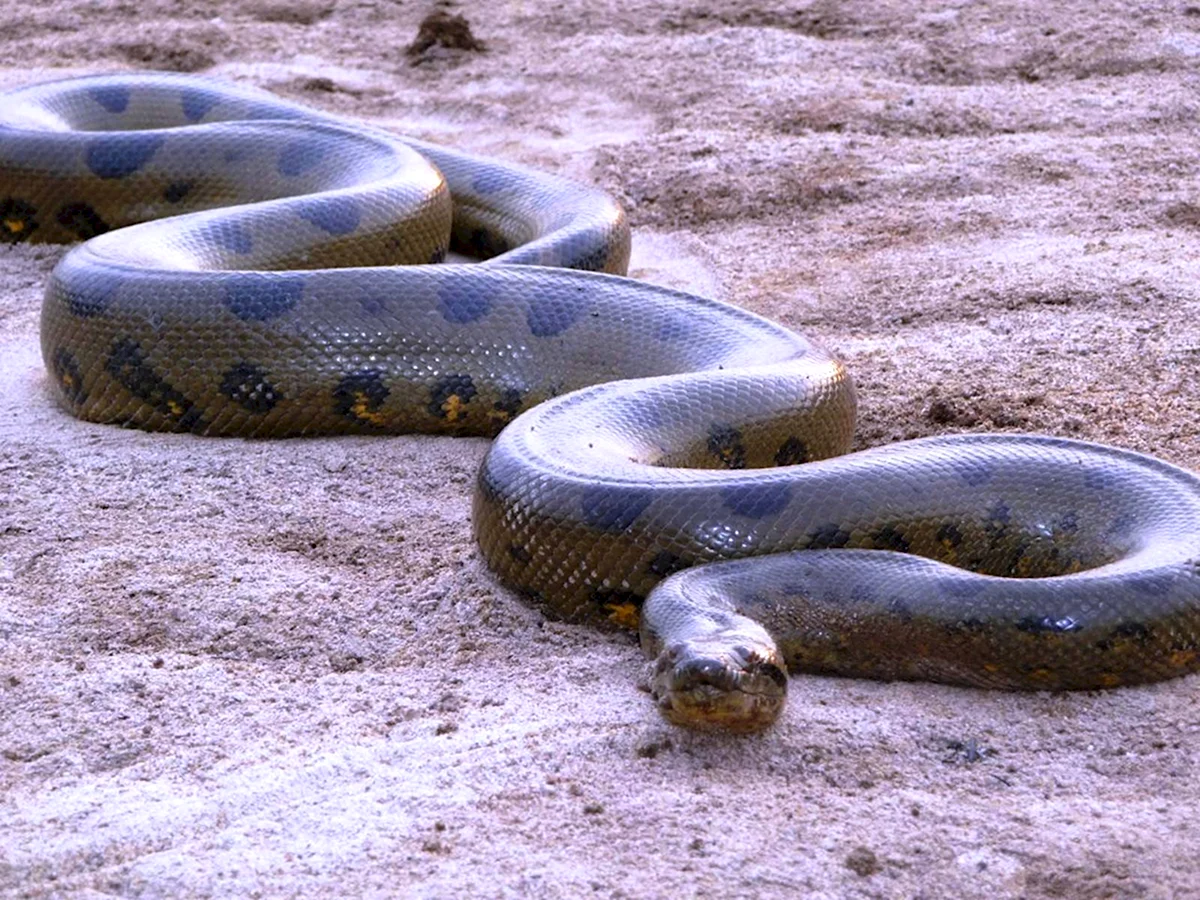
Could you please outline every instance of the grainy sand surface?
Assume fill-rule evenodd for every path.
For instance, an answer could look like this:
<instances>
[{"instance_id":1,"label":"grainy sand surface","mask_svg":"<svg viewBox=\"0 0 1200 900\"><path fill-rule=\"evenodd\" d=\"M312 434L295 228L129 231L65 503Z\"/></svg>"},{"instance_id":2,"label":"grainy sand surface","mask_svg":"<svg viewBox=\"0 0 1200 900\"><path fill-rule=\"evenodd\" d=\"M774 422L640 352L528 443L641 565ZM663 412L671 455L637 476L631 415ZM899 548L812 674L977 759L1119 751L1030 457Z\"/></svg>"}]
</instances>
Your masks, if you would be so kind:
<instances>
[{"instance_id":1,"label":"grainy sand surface","mask_svg":"<svg viewBox=\"0 0 1200 900\"><path fill-rule=\"evenodd\" d=\"M36 339L41 289L62 248L0 245L0 892L14 896L814 897L1200 897L1198 679L1108 693L1010 695L924 685L797 678L784 722L757 739L696 736L663 725L644 692L646 665L632 638L546 621L492 581L471 542L468 502L485 441L417 437L253 442L146 434L74 422L51 402ZM947 431L1021 430L1101 440L1200 469L1200 90L1200 7L1180 2L787 2L525 0L461 6L485 52L434 50L415 66L404 52L431 6L377 0L1 2L0 87L86 72L158 68L197 71L258 85L324 109L596 183L623 199L636 229L634 275L716 294L817 336L846 360L861 388L861 446Z\"/></svg>"}]
</instances>

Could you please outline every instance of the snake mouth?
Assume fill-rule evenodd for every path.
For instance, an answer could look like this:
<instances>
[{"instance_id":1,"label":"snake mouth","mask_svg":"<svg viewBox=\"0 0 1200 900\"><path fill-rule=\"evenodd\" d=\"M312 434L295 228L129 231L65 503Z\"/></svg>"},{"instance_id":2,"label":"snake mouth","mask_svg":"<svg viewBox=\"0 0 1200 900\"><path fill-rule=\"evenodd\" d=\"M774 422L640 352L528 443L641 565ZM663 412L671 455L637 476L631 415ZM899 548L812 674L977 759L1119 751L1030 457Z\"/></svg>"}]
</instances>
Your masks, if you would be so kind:
<instances>
[{"instance_id":1,"label":"snake mouth","mask_svg":"<svg viewBox=\"0 0 1200 900\"><path fill-rule=\"evenodd\" d=\"M722 649L700 644L678 643L664 649L656 662L651 691L661 713L670 723L699 730L750 733L764 730L776 721L786 701L788 674L775 647L754 648L738 645Z\"/></svg>"}]
</instances>

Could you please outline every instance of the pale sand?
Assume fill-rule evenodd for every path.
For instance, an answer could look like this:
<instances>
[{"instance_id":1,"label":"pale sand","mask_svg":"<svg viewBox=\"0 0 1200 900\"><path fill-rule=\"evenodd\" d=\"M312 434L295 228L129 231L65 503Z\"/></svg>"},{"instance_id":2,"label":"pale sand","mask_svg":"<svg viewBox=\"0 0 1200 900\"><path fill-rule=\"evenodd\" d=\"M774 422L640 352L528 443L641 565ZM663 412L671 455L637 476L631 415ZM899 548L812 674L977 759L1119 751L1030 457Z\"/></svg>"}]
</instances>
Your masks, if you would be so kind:
<instances>
[{"instance_id":1,"label":"pale sand","mask_svg":"<svg viewBox=\"0 0 1200 900\"><path fill-rule=\"evenodd\" d=\"M12 895L554 897L1200 897L1196 820L1200 721L1196 679L1107 693L1009 695L933 686L798 677L783 723L758 739L695 736L662 724L643 690L647 666L632 639L546 621L492 581L472 544L468 502L485 441L418 438L247 442L131 432L71 421L50 400L36 340L41 288L61 248L0 246L0 890ZM1179 3L1001 2L634 3L534 0L460 6L489 50L410 66L404 52L428 6L377 2L4 2L0 12L3 86L85 72L178 66L256 84L314 105L596 183L628 205L639 253L633 274L710 291L817 336L847 360L862 394L861 445L960 430L1027 430L1110 442L1200 469L1199 153L1200 8Z\"/></svg>"}]
</instances>

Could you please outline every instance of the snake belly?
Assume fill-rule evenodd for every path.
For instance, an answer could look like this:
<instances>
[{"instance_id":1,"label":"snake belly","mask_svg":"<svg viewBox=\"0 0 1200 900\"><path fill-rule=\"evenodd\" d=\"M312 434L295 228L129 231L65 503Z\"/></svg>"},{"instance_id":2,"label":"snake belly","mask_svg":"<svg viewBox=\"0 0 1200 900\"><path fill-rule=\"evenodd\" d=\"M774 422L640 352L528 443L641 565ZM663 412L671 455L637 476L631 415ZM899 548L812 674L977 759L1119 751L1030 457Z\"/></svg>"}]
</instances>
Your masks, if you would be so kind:
<instances>
[{"instance_id":1,"label":"snake belly","mask_svg":"<svg viewBox=\"0 0 1200 900\"><path fill-rule=\"evenodd\" d=\"M625 279L630 234L621 208L604 194L564 179L406 139L314 111L256 90L194 76L141 73L73 79L9 92L0 111L0 240L85 242L64 255L47 286L40 329L44 360L62 406L81 419L161 430L250 437L414 432L497 435L479 474L472 519L483 558L501 580L562 619L637 627L656 662L652 689L665 716L682 724L753 731L774 721L784 701L787 669L886 678L920 678L1007 689L1107 687L1172 677L1200 668L1200 478L1184 470L1130 451L1040 435L941 436L848 454L856 411L853 384L840 362L799 334L729 305ZM450 249L487 260L475 265L440 265Z\"/></svg>"}]
</instances>

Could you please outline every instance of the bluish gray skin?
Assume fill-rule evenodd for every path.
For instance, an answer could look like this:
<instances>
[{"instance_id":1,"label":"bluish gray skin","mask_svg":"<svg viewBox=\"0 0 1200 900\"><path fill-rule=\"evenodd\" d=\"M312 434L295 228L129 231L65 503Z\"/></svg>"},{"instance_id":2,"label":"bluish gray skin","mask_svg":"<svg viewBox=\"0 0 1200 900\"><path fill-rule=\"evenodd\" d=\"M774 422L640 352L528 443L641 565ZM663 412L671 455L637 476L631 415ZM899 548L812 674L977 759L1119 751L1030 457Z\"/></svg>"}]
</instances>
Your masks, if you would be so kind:
<instances>
[{"instance_id":1,"label":"bluish gray skin","mask_svg":"<svg viewBox=\"0 0 1200 900\"><path fill-rule=\"evenodd\" d=\"M768 726L782 709L788 668L1010 688L1105 687L1171 677L1200 667L1200 478L1129 451L1047 437L982 435L930 438L848 455L855 405L852 381L838 362L801 336L737 308L625 279L630 234L621 210L608 196L562 179L408 140L312 111L257 91L197 77L143 74L70 80L9 93L0 106L0 239L87 242L64 256L47 289L42 322L43 355L65 408L82 419L155 429L263 437L326 433L499 434L480 472L473 521L483 556L502 581L564 619L641 627L644 645L656 659L653 693L668 720L748 732ZM450 247L489 260L483 265L438 265Z\"/></svg>"}]
</instances>

